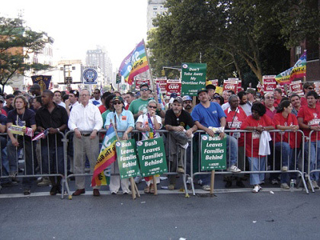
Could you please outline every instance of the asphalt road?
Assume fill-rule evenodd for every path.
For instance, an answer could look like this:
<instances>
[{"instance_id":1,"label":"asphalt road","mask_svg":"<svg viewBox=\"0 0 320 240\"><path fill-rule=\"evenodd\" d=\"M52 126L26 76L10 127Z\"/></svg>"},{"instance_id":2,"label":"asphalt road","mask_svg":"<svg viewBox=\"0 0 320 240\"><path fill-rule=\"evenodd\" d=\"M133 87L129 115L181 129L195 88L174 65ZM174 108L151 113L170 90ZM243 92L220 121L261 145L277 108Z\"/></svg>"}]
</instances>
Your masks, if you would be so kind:
<instances>
[{"instance_id":1,"label":"asphalt road","mask_svg":"<svg viewBox=\"0 0 320 240\"><path fill-rule=\"evenodd\" d=\"M300 190L294 192L282 191L278 189L265 189L257 194L252 194L248 188L240 192L217 190L216 197L210 197L199 190L197 195L185 199L184 194L174 191L161 190L158 196L142 194L140 198L132 200L130 195L111 195L106 191L102 191L102 196L94 198L89 190L85 195L75 197L71 200L63 199L58 196L49 196L47 192L41 192L33 194L29 197L25 197L20 194L0 194L0 239L130 239L178 239L318 239L320 232L320 191L308 194Z\"/></svg>"}]
</instances>

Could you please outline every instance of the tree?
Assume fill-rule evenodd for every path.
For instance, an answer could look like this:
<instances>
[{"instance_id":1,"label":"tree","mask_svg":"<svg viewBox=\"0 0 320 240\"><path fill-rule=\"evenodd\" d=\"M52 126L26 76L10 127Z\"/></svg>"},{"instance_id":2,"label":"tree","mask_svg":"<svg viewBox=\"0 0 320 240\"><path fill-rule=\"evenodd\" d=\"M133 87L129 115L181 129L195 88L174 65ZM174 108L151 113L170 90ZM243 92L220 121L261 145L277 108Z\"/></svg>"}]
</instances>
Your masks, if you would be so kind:
<instances>
[{"instance_id":1,"label":"tree","mask_svg":"<svg viewBox=\"0 0 320 240\"><path fill-rule=\"evenodd\" d=\"M261 82L263 75L278 73L289 67L289 47L313 31L319 33L319 29L313 26L319 26L319 10L313 10L307 21L311 26L299 22L308 17L305 10L299 10L301 1L273 0L240 0L236 1L226 0L167 0L168 13L157 17L153 24L158 27L149 36L149 47L153 56L151 64L157 71L162 64L172 64L177 65L187 61L198 62L201 54L201 60L209 65L207 73L209 78L228 76L235 70L241 79L251 71ZM307 8L307 4L303 4L302 8ZM294 21L298 16L298 24ZM296 34L289 35L290 31ZM293 9L297 10L292 14Z\"/></svg>"},{"instance_id":2,"label":"tree","mask_svg":"<svg viewBox=\"0 0 320 240\"><path fill-rule=\"evenodd\" d=\"M4 87L13 76L18 75L23 75L25 71L32 69L36 71L43 70L50 68L50 66L45 64L35 63L29 63L26 61L31 53L37 54L41 52L47 43L53 43L53 39L44 32L39 32L33 31L28 27L24 26L24 21L20 18L8 18L0 17L0 83L2 86L2 92L4 89Z\"/></svg>"}]
</instances>

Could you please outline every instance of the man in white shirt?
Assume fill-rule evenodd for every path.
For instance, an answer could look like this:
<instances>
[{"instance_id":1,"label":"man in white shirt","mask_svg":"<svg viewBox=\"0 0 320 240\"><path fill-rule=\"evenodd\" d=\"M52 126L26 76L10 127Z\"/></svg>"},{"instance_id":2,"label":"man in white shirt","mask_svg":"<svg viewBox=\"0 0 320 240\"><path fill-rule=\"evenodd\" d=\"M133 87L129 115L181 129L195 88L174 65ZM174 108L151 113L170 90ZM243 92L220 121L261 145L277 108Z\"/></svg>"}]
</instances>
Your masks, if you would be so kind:
<instances>
[{"instance_id":1,"label":"man in white shirt","mask_svg":"<svg viewBox=\"0 0 320 240\"><path fill-rule=\"evenodd\" d=\"M69 98L65 101L66 108L68 115L69 117L70 115L70 111L71 113L72 108L78 105L79 105L78 99L79 97L79 92L76 90L71 90L69 94Z\"/></svg>"},{"instance_id":2,"label":"man in white shirt","mask_svg":"<svg viewBox=\"0 0 320 240\"><path fill-rule=\"evenodd\" d=\"M93 172L95 165L97 159L99 154L99 139L97 133L102 127L103 121L99 109L95 106L89 102L90 94L88 90L85 89L80 92L80 104L72 108L69 119L68 126L70 130L74 131L74 139L73 137L74 145L74 170L75 174L83 174L84 172L86 156L88 157L90 164L91 173ZM85 193L85 177L76 176L75 179L76 190L73 194L73 196L77 196L81 194ZM94 196L100 196L99 188L94 188L93 193Z\"/></svg>"},{"instance_id":3,"label":"man in white shirt","mask_svg":"<svg viewBox=\"0 0 320 240\"><path fill-rule=\"evenodd\" d=\"M55 92L54 90L54 95L53 100L56 104L65 108L66 108L65 104L62 100L62 96L61 91L57 90Z\"/></svg>"}]
</instances>

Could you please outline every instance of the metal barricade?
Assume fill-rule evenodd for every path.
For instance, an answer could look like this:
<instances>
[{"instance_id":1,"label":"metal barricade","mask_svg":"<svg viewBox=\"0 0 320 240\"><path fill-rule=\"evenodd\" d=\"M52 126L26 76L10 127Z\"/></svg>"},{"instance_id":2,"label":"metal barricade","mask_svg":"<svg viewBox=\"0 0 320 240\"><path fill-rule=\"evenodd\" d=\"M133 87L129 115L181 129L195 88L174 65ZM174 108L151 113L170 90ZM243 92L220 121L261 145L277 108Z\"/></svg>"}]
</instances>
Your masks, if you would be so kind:
<instances>
[{"instance_id":1,"label":"metal barricade","mask_svg":"<svg viewBox=\"0 0 320 240\"><path fill-rule=\"evenodd\" d=\"M311 130L308 137L304 137L306 138L304 143L306 147L305 146L306 158L306 169L308 184L312 192L316 192L314 190L314 184L316 183L315 187L316 186L318 185L320 168L320 138L319 131L317 131Z\"/></svg>"},{"instance_id":2,"label":"metal barricade","mask_svg":"<svg viewBox=\"0 0 320 240\"><path fill-rule=\"evenodd\" d=\"M19 178L23 178L22 183L25 188L31 188L35 178L43 177L54 178L61 178L61 198L63 198L64 186L65 186L64 171L64 160L62 156L64 153L63 149L65 136L62 132L54 135L50 134L36 141L32 141L29 137L28 139L24 136L17 136L19 144L17 147L13 145L7 134L1 134L1 145L6 144L6 148L1 148L1 165L5 169L1 168L1 172L0 179L8 179L8 183Z\"/></svg>"},{"instance_id":3,"label":"metal barricade","mask_svg":"<svg viewBox=\"0 0 320 240\"><path fill-rule=\"evenodd\" d=\"M273 143L275 138L275 134L284 134L285 132L291 134L295 134L295 139L296 147L299 142L299 133L303 139L304 135L303 132L299 130L294 132L277 130L273 130L269 132L273 140L270 142L271 158L270 160L270 156L267 157L265 163L265 171L252 171L249 164L246 159L247 157L246 152L247 134L251 134L255 131L237 130L226 130L225 133L229 135L234 135L234 133L239 133L244 135L243 137L244 143L243 150L238 152L237 161L238 167L239 165L243 168L240 174L247 174L264 173L275 174L284 173L280 166L282 166L282 147L283 141L281 136L280 147L280 155L277 155L278 150ZM299 175L304 188L307 194L309 193L304 177L304 145L302 144L301 148L298 147L293 149L293 161L290 167L286 171L286 173L291 174L295 173ZM193 195L195 195L193 179L198 175L207 175L212 173L210 172L195 171L193 168L194 164L193 162L196 161L198 163L194 165L200 169L201 158L200 149L201 139L201 135L206 133L204 131L198 130L196 135L195 144L198 144L195 147L199 149L198 156L192 157L192 161L191 166L192 166L191 175L193 190ZM226 170L223 170L214 172L217 174L239 174L237 173L232 173ZM230 166L231 158L230 160L231 154L227 154L227 165ZM253 139L251 142L251 150L253 145ZM230 146L227 152L230 152ZM242 162L238 161L241 159ZM239 141L239 137L237 140Z\"/></svg>"}]
</instances>

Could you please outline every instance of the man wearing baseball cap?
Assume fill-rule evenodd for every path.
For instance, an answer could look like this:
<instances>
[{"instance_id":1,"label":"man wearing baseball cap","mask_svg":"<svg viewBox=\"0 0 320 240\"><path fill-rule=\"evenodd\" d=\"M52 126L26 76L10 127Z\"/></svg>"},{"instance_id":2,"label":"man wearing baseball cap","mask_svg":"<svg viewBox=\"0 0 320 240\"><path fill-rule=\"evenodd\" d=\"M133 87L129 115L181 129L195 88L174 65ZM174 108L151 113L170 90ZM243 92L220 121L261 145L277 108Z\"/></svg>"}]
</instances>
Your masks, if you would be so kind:
<instances>
[{"instance_id":1,"label":"man wearing baseball cap","mask_svg":"<svg viewBox=\"0 0 320 240\"><path fill-rule=\"evenodd\" d=\"M171 168L170 171L176 171L179 173L184 173L184 169L185 167L183 162L185 150L188 146L188 142L192 137L192 133L198 130L191 116L187 111L183 110L183 101L181 97L176 97L173 101L172 105L172 109L167 110L165 117L165 127L169 132L168 144L166 145L169 149L169 160ZM174 190L176 177L170 174L169 179L169 190ZM177 161L177 158L181 151L180 157ZM187 131L187 126L189 128Z\"/></svg>"},{"instance_id":2,"label":"man wearing baseball cap","mask_svg":"<svg viewBox=\"0 0 320 240\"><path fill-rule=\"evenodd\" d=\"M185 95L185 97L184 95L182 99L183 101L183 106L184 110L188 112L190 115L193 109L192 99L189 95Z\"/></svg>"},{"instance_id":3,"label":"man wearing baseball cap","mask_svg":"<svg viewBox=\"0 0 320 240\"><path fill-rule=\"evenodd\" d=\"M195 106L193 110L191 115L198 129L203 130L212 137L216 135L212 128L220 128L224 129L226 125L226 116L224 112L219 104L214 102L210 102L208 92L206 89L200 89L198 92L198 98L200 102L199 104ZM237 164L238 148L237 140L231 136L226 135L227 139L227 154L230 156L227 156L227 163L229 166L228 171L235 173L242 171L235 165ZM206 190L210 190L209 182L209 178L204 178L203 181L204 184L203 189ZM223 139L225 136L224 130L219 133L220 138Z\"/></svg>"}]
</instances>

